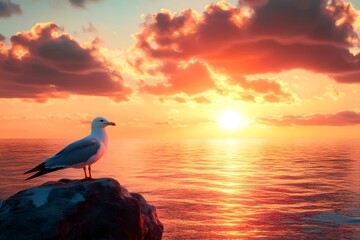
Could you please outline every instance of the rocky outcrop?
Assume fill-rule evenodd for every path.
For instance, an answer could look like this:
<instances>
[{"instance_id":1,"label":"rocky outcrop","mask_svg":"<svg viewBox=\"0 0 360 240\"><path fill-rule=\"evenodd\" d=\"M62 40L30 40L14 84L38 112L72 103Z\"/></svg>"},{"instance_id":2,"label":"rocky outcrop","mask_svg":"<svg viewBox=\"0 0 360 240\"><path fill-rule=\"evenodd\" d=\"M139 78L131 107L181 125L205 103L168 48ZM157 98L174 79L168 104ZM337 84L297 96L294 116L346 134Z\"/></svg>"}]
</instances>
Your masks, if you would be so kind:
<instances>
[{"instance_id":1,"label":"rocky outcrop","mask_svg":"<svg viewBox=\"0 0 360 240\"><path fill-rule=\"evenodd\" d=\"M92 180L68 180L64 179L56 182L48 182L40 186L22 191L0 202L0 239L94 239L98 240L105 239L147 239L151 240L161 239L163 230L163 226L157 216L155 207L148 204L144 198L138 193L130 193L115 180L107 178Z\"/></svg>"}]
</instances>

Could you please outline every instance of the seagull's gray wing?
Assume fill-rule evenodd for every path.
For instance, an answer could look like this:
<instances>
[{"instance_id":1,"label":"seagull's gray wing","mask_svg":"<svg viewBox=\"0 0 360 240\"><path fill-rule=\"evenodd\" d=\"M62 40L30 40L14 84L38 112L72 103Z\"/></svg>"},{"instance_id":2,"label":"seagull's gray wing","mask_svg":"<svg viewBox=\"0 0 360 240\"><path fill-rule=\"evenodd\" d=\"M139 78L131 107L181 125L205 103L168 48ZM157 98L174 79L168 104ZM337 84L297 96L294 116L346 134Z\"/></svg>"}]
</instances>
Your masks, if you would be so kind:
<instances>
[{"instance_id":1,"label":"seagull's gray wing","mask_svg":"<svg viewBox=\"0 0 360 240\"><path fill-rule=\"evenodd\" d=\"M25 174L33 172L38 172L30 177L25 180L27 180L46 174L50 172L55 171L78 164L85 162L99 151L101 144L97 139L85 138L70 144L53 156L45 161L34 168L24 173Z\"/></svg>"},{"instance_id":2,"label":"seagull's gray wing","mask_svg":"<svg viewBox=\"0 0 360 240\"><path fill-rule=\"evenodd\" d=\"M59 152L44 162L46 168L61 168L68 167L85 162L91 158L91 157L97 153L101 146L100 142L96 139L86 138L79 140L70 144L63 149Z\"/></svg>"}]
</instances>

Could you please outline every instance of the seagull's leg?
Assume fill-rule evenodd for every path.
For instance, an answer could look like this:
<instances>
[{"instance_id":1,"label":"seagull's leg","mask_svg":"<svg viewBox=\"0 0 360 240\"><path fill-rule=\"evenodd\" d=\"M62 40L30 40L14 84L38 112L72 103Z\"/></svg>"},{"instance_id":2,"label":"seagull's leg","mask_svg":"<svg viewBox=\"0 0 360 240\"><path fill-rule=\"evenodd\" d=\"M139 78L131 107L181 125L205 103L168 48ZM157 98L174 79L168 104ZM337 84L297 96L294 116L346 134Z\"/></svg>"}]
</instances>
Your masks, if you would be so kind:
<instances>
[{"instance_id":1,"label":"seagull's leg","mask_svg":"<svg viewBox=\"0 0 360 240\"><path fill-rule=\"evenodd\" d=\"M83 167L83 168L85 176L85 179L87 179L86 168L86 166Z\"/></svg>"},{"instance_id":2,"label":"seagull's leg","mask_svg":"<svg viewBox=\"0 0 360 240\"><path fill-rule=\"evenodd\" d=\"M88 166L89 172L89 178L92 179L91 172L91 165Z\"/></svg>"}]
</instances>

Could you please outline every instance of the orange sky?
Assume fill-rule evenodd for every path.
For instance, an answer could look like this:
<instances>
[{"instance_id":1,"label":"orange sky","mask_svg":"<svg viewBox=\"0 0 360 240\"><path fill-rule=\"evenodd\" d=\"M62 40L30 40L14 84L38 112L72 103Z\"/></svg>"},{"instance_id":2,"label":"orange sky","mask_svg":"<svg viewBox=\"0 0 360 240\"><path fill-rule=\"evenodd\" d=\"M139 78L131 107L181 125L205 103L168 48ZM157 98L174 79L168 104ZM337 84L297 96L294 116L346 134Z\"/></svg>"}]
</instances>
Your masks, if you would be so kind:
<instances>
[{"instance_id":1,"label":"orange sky","mask_svg":"<svg viewBox=\"0 0 360 240\"><path fill-rule=\"evenodd\" d=\"M9 1L6 10L0 10L0 22L6 23L6 28L0 30L0 138L78 138L88 133L90 120L96 116L103 116L117 123L117 127L109 129L110 138L222 138L226 137L257 138L358 138L360 134L360 56L358 52L358 17L357 2L314 0L290 0L222 1L212 3L208 1L176 1L170 6L164 1L158 1L153 7L141 7L132 2L127 10L110 0L94 1L83 1L80 6L69 0L48 5L36 2L23 4L18 1ZM234 130L226 130L219 125L218 120L227 109L238 112L245 124ZM108 18L115 5L128 19L115 18L110 23ZM31 16L30 12L45 10L49 11L41 15ZM67 19L56 12L65 9L68 13Z\"/></svg>"}]
</instances>

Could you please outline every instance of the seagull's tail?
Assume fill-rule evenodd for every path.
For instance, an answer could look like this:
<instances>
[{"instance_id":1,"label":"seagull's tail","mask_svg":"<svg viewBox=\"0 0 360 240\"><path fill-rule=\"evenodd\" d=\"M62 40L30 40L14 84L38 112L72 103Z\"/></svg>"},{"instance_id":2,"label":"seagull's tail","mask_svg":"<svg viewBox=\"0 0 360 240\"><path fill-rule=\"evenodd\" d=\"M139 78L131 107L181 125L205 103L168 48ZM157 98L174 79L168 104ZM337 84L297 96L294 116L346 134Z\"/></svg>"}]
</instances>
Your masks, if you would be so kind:
<instances>
[{"instance_id":1,"label":"seagull's tail","mask_svg":"<svg viewBox=\"0 0 360 240\"><path fill-rule=\"evenodd\" d=\"M47 169L41 170L35 174L30 177L24 180L29 180L33 178L36 178L37 177L48 173L51 172L62 169L63 168L57 168L53 169Z\"/></svg>"},{"instance_id":2,"label":"seagull's tail","mask_svg":"<svg viewBox=\"0 0 360 240\"><path fill-rule=\"evenodd\" d=\"M42 163L40 164L34 168L24 173L25 174L32 173L30 172L42 171L40 170L45 169L45 165L46 164Z\"/></svg>"},{"instance_id":3,"label":"seagull's tail","mask_svg":"<svg viewBox=\"0 0 360 240\"><path fill-rule=\"evenodd\" d=\"M61 167L59 168L55 168L49 169L51 168L46 168L44 163L41 164L34 168L24 173L25 174L33 172L37 172L37 173L33 175L26 179L27 180L29 180L48 173L51 172L62 169Z\"/></svg>"}]
</instances>

